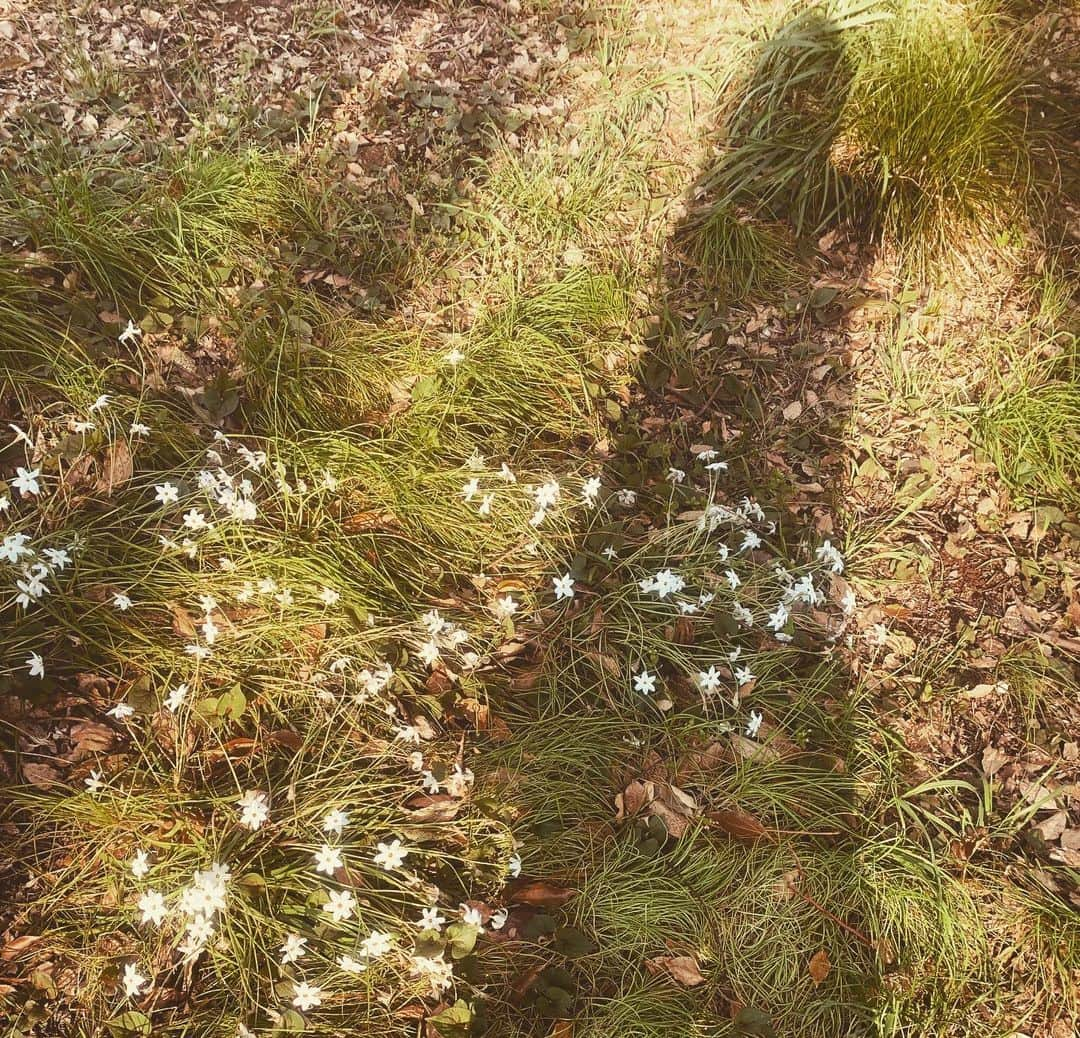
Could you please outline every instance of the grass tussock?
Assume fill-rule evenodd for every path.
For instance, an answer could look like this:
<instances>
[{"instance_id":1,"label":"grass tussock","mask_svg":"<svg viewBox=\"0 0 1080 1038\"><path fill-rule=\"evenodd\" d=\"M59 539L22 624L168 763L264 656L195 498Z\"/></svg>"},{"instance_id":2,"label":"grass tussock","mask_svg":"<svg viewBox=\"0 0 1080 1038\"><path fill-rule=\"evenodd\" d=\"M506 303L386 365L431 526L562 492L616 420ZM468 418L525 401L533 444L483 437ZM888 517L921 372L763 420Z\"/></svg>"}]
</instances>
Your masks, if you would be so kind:
<instances>
[{"instance_id":1,"label":"grass tussock","mask_svg":"<svg viewBox=\"0 0 1080 1038\"><path fill-rule=\"evenodd\" d=\"M985 243L1024 212L1032 200L1031 144L1022 101L1023 32L979 4L865 2L813 4L788 17L762 42L726 119L726 149L710 180L722 200L736 201L790 218L799 232L816 233L837 219L864 226L895 247L914 265L946 256L973 235Z\"/></svg>"}]
</instances>

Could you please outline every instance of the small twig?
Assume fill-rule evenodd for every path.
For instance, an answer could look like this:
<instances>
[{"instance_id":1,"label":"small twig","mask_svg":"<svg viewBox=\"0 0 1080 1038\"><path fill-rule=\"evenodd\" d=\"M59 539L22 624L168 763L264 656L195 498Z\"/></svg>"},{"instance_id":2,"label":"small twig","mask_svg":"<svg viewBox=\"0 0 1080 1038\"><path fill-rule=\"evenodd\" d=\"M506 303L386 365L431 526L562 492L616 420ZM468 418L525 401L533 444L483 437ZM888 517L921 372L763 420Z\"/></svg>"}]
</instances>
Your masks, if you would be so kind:
<instances>
[{"instance_id":1,"label":"small twig","mask_svg":"<svg viewBox=\"0 0 1080 1038\"><path fill-rule=\"evenodd\" d=\"M787 887L804 900L815 909L848 932L867 948L875 950L875 945L861 932L844 921L820 904L809 895L804 892L794 883L789 881ZM801 865L797 864L798 880L802 879L804 874Z\"/></svg>"}]
</instances>

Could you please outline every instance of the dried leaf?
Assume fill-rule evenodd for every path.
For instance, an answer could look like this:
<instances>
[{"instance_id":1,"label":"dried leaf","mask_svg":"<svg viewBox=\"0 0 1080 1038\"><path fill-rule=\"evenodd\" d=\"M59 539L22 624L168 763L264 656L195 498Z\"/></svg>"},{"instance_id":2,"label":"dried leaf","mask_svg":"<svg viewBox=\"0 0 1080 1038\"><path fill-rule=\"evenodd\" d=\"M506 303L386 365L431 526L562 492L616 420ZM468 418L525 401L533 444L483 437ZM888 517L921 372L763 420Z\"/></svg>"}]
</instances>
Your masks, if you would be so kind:
<instances>
[{"instance_id":1,"label":"dried leaf","mask_svg":"<svg viewBox=\"0 0 1080 1038\"><path fill-rule=\"evenodd\" d=\"M71 763L79 763L99 753L107 751L115 744L115 732L105 724L84 719L74 724L70 730L69 735L74 747L66 756Z\"/></svg>"},{"instance_id":2,"label":"dried leaf","mask_svg":"<svg viewBox=\"0 0 1080 1038\"><path fill-rule=\"evenodd\" d=\"M983 752L981 762L982 771L985 777L989 778L995 775L1009 760L1008 755L1002 752L992 745L987 745Z\"/></svg>"},{"instance_id":3,"label":"dried leaf","mask_svg":"<svg viewBox=\"0 0 1080 1038\"><path fill-rule=\"evenodd\" d=\"M510 889L508 897L511 902L519 904L526 904L539 907L560 907L574 897L578 891L562 887L541 880L525 882Z\"/></svg>"},{"instance_id":4,"label":"dried leaf","mask_svg":"<svg viewBox=\"0 0 1080 1038\"><path fill-rule=\"evenodd\" d=\"M773 835L757 817L750 813L737 808L710 810L704 814L714 825L734 838L748 842L755 842L759 840L773 840Z\"/></svg>"},{"instance_id":5,"label":"dried leaf","mask_svg":"<svg viewBox=\"0 0 1080 1038\"><path fill-rule=\"evenodd\" d=\"M9 962L19 957L42 939L42 935L22 935L0 946L0 960Z\"/></svg>"},{"instance_id":6,"label":"dried leaf","mask_svg":"<svg viewBox=\"0 0 1080 1038\"><path fill-rule=\"evenodd\" d=\"M684 987L694 987L705 982L705 978L702 974L695 959L691 956L658 956L646 961L646 968L655 976L665 972Z\"/></svg>"},{"instance_id":7,"label":"dried leaf","mask_svg":"<svg viewBox=\"0 0 1080 1038\"><path fill-rule=\"evenodd\" d=\"M102 465L101 473L96 482L96 489L108 495L131 479L133 472L133 465L131 453L126 440L117 437L111 444L105 454Z\"/></svg>"},{"instance_id":8,"label":"dried leaf","mask_svg":"<svg viewBox=\"0 0 1080 1038\"><path fill-rule=\"evenodd\" d=\"M819 949L810 959L808 965L808 972L815 986L820 985L828 976L832 967L826 949Z\"/></svg>"},{"instance_id":9,"label":"dried leaf","mask_svg":"<svg viewBox=\"0 0 1080 1038\"><path fill-rule=\"evenodd\" d=\"M21 766L22 775L26 782L39 788L47 788L60 783L60 773L50 765L42 763L23 762Z\"/></svg>"}]
</instances>

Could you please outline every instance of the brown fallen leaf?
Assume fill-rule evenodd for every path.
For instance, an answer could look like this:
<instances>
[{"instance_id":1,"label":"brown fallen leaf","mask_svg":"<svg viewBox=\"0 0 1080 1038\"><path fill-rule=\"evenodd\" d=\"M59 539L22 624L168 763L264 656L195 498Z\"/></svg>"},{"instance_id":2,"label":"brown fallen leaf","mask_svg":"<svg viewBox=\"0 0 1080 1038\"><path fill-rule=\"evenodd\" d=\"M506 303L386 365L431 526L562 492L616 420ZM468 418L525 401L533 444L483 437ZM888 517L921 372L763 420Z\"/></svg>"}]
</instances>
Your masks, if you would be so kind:
<instances>
[{"instance_id":1,"label":"brown fallen leaf","mask_svg":"<svg viewBox=\"0 0 1080 1038\"><path fill-rule=\"evenodd\" d=\"M989 778L994 776L1009 760L1009 756L992 745L987 745L984 749L981 760L981 768L985 777Z\"/></svg>"},{"instance_id":2,"label":"brown fallen leaf","mask_svg":"<svg viewBox=\"0 0 1080 1038\"><path fill-rule=\"evenodd\" d=\"M658 956L646 961L646 968L654 975L667 974L684 987L694 987L705 982L705 978L701 972L695 959L691 956Z\"/></svg>"},{"instance_id":3,"label":"brown fallen leaf","mask_svg":"<svg viewBox=\"0 0 1080 1038\"><path fill-rule=\"evenodd\" d=\"M117 437L110 445L106 452L102 464L100 474L96 482L96 489L100 492L110 495L114 490L122 486L131 479L133 472L133 465L131 453L126 440Z\"/></svg>"},{"instance_id":4,"label":"brown fallen leaf","mask_svg":"<svg viewBox=\"0 0 1080 1038\"><path fill-rule=\"evenodd\" d=\"M832 965L825 949L819 949L810 959L808 965L808 972L815 986L819 986L827 977L831 971Z\"/></svg>"},{"instance_id":5,"label":"brown fallen leaf","mask_svg":"<svg viewBox=\"0 0 1080 1038\"><path fill-rule=\"evenodd\" d=\"M705 812L705 817L716 826L733 838L751 843L761 840L771 841L775 837L756 816L739 808L729 808L709 811Z\"/></svg>"},{"instance_id":6,"label":"brown fallen leaf","mask_svg":"<svg viewBox=\"0 0 1080 1038\"><path fill-rule=\"evenodd\" d=\"M417 822L440 821L449 821L458 815L462 802L445 794L430 795L419 794L410 798L405 805L410 819Z\"/></svg>"},{"instance_id":7,"label":"brown fallen leaf","mask_svg":"<svg viewBox=\"0 0 1080 1038\"><path fill-rule=\"evenodd\" d=\"M1068 823L1068 812L1061 810L1056 812L1032 827L1035 831L1039 832L1043 839L1048 843L1058 839L1066 830Z\"/></svg>"},{"instance_id":8,"label":"brown fallen leaf","mask_svg":"<svg viewBox=\"0 0 1080 1038\"><path fill-rule=\"evenodd\" d=\"M75 722L68 734L74 746L66 758L72 763L79 763L99 753L109 750L114 744L116 736L113 730L102 723L86 720Z\"/></svg>"},{"instance_id":9,"label":"brown fallen leaf","mask_svg":"<svg viewBox=\"0 0 1080 1038\"><path fill-rule=\"evenodd\" d=\"M27 951L35 944L42 939L42 935L23 935L6 942L0 948L0 960L10 962L17 958Z\"/></svg>"},{"instance_id":10,"label":"brown fallen leaf","mask_svg":"<svg viewBox=\"0 0 1080 1038\"><path fill-rule=\"evenodd\" d=\"M574 897L578 891L539 880L518 884L509 889L508 898L512 903L525 904L541 907L560 907Z\"/></svg>"},{"instance_id":11,"label":"brown fallen leaf","mask_svg":"<svg viewBox=\"0 0 1080 1038\"><path fill-rule=\"evenodd\" d=\"M49 764L39 763L23 762L21 766L22 775L26 782L38 788L47 788L60 783L60 772Z\"/></svg>"}]
</instances>

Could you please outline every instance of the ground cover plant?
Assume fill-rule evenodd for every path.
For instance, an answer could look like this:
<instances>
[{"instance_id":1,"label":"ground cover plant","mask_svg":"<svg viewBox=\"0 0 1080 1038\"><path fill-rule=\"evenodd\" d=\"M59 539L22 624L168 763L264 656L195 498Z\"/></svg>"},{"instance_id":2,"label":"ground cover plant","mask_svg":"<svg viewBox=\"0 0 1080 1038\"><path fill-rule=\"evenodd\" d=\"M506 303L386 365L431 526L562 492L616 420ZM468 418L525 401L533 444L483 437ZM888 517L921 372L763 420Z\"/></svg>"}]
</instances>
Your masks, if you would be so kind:
<instances>
[{"instance_id":1,"label":"ground cover plant","mask_svg":"<svg viewBox=\"0 0 1080 1038\"><path fill-rule=\"evenodd\" d=\"M1080 974L1077 710L1076 309L1063 100L1075 86L1075 17L982 3L699 4L317 5L296 9L42 11L0 21L0 38L19 56L0 143L0 566L1 808L0 1018L10 1035L702 1035L1068 1035L1076 1028ZM1024 72L1031 48L1047 55L1049 73Z\"/></svg>"}]
</instances>

